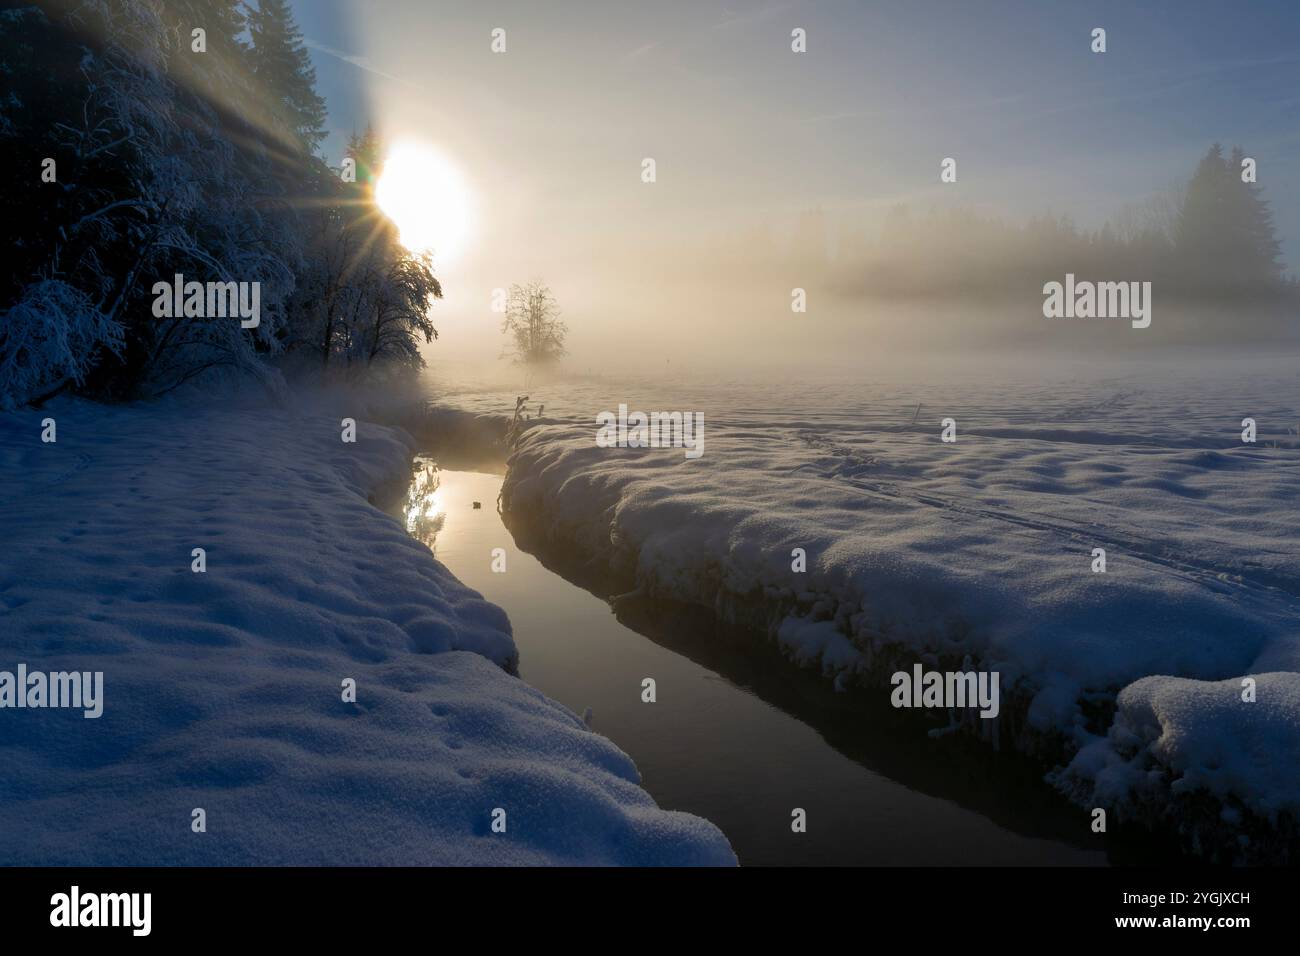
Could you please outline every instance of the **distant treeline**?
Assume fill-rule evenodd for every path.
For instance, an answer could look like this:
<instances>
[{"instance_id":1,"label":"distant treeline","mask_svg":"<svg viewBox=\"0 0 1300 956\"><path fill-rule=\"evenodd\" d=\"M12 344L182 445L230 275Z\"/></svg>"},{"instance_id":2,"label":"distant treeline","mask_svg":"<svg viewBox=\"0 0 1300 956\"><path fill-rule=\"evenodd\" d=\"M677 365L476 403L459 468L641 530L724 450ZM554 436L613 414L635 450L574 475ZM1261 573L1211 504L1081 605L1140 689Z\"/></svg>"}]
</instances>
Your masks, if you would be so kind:
<instances>
[{"instance_id":1,"label":"distant treeline","mask_svg":"<svg viewBox=\"0 0 1300 956\"><path fill-rule=\"evenodd\" d=\"M953 296L995 299L1036 295L1044 284L1070 274L1093 281L1150 281L1161 302L1294 308L1300 301L1300 286L1284 273L1271 213L1258 184L1243 180L1243 152L1236 148L1227 157L1217 143L1206 153L1186 185L1137 207L1130 207L1098 231L1081 230L1067 217L1039 217L1020 224L961 208L916 213L900 206L884 220L879 243L866 244L840 257L835 280L841 291L862 295L937 298Z\"/></svg>"},{"instance_id":2,"label":"distant treeline","mask_svg":"<svg viewBox=\"0 0 1300 956\"><path fill-rule=\"evenodd\" d=\"M428 316L429 298L442 295L428 260L408 253L370 199L366 173L378 159L374 135L355 137L349 147L361 170L356 182L346 182L317 155L326 115L303 39L284 0L45 0L0 11L0 147L8 168L0 183L0 217L5 223L7 256L0 265L0 406L14 407L72 388L100 398L121 399L160 394L215 368L264 373L267 357L296 351L327 371L387 373L420 367L419 342L437 336ZM154 287L177 276L200 283L259 283L257 325L207 314L157 314Z\"/></svg>"}]
</instances>

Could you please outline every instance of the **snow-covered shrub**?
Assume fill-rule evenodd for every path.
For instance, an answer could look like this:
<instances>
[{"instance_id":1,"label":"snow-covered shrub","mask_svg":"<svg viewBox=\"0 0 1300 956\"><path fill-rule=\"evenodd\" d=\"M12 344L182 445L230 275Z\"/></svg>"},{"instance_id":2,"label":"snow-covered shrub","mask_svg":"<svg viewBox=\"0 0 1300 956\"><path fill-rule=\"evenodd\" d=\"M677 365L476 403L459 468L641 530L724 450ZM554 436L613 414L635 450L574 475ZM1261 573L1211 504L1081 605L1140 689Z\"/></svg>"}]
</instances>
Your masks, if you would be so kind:
<instances>
[{"instance_id":1,"label":"snow-covered shrub","mask_svg":"<svg viewBox=\"0 0 1300 956\"><path fill-rule=\"evenodd\" d=\"M0 312L0 407L11 409L30 401L68 381L80 383L104 347L116 354L123 344L121 326L103 313L84 293L60 280L44 279L29 286L23 298L11 308Z\"/></svg>"}]
</instances>

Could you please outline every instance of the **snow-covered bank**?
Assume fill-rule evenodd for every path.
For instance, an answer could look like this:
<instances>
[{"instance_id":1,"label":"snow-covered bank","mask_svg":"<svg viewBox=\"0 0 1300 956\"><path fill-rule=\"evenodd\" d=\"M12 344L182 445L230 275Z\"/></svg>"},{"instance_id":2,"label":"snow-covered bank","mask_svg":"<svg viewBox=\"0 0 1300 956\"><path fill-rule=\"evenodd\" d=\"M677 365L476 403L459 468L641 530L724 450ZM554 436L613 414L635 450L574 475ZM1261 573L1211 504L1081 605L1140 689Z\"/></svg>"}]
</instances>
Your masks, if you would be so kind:
<instances>
[{"instance_id":1,"label":"snow-covered bank","mask_svg":"<svg viewBox=\"0 0 1300 956\"><path fill-rule=\"evenodd\" d=\"M835 678L883 688L893 668L909 660L958 666L966 659L1001 674L1004 706L999 737L1025 750L1073 762L1057 781L1085 807L1106 806L1118 817L1187 829L1188 841L1224 858L1271 859L1292 855L1300 792L1289 769L1300 763L1300 538L1295 531L1300 488L1295 381L1260 376L1194 383L1144 384L1132 392L1086 383L1032 391L984 387L916 408L877 402L870 423L846 422L840 405L827 416L749 413L759 402L716 408L707 397L637 407L703 409L710 426L704 459L689 461L680 450L597 448L594 413L624 398L595 405L592 418L538 424L525 434L511 459L502 499L515 512L541 522L550 539L621 572L632 585L759 623L797 659ZM1261 420L1259 443L1242 444L1240 420L1249 413ZM958 442L940 442L940 418L957 419ZM1214 806L1213 827L1183 806L1198 801ZM1093 572L1095 547L1108 552L1105 573ZM791 569L796 547L807 552L807 572ZM1246 676L1256 679L1256 700L1242 700ZM1142 681L1152 675L1171 675L1177 682Z\"/></svg>"},{"instance_id":2,"label":"snow-covered bank","mask_svg":"<svg viewBox=\"0 0 1300 956\"><path fill-rule=\"evenodd\" d=\"M368 503L410 479L411 440L401 431L360 422L355 445L342 442L339 417L290 412L264 403L106 407L66 399L44 409L0 416L0 539L0 670L103 672L103 716L93 720L72 709L0 709L0 864L729 864L735 860L722 833L698 817L660 810L639 786L633 761L563 708L505 671L517 656L505 613L459 583L395 520ZM55 419L57 442L41 442L44 418ZM343 702L343 681L356 681L356 703ZM505 809L506 832L492 830L494 809ZM193 832L195 808L204 810L207 832ZM205 572L194 572L195 548L204 548Z\"/></svg>"}]
</instances>

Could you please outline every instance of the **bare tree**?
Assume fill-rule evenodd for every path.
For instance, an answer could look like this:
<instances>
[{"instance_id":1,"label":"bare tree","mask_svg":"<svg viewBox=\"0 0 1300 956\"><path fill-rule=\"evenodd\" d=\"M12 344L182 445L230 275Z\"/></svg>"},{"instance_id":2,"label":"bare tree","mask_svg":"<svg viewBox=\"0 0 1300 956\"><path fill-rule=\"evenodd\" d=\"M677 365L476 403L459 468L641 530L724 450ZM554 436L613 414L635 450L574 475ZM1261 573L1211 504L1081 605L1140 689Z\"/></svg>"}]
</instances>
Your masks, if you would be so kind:
<instances>
[{"instance_id":1,"label":"bare tree","mask_svg":"<svg viewBox=\"0 0 1300 956\"><path fill-rule=\"evenodd\" d=\"M514 363L531 366L552 364L567 353L564 344L567 326L559 320L560 313L553 292L537 280L522 286L517 284L511 286L505 317L502 324L502 332L510 337L502 356L511 356Z\"/></svg>"},{"instance_id":2,"label":"bare tree","mask_svg":"<svg viewBox=\"0 0 1300 956\"><path fill-rule=\"evenodd\" d=\"M1133 242L1146 236L1153 235L1172 242L1177 232L1186 194L1186 183L1175 182L1165 189L1140 201L1128 203L1118 211L1114 218L1113 227L1116 238L1123 242Z\"/></svg>"}]
</instances>

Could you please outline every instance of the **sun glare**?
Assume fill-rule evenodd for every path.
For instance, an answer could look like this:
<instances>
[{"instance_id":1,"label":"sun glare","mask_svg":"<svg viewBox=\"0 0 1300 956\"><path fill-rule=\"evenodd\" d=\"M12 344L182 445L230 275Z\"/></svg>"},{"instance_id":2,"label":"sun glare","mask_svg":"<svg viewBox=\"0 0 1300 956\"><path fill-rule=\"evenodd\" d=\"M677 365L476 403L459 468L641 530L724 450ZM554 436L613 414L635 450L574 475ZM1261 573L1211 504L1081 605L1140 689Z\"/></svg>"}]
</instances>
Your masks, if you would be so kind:
<instances>
[{"instance_id":1,"label":"sun glare","mask_svg":"<svg viewBox=\"0 0 1300 956\"><path fill-rule=\"evenodd\" d=\"M446 157L429 147L412 143L398 143L391 149L376 185L375 198L381 210L398 228L403 245L415 252L433 252L435 263L444 265L456 259L464 250L470 222L470 201L469 192L458 170Z\"/></svg>"}]
</instances>

